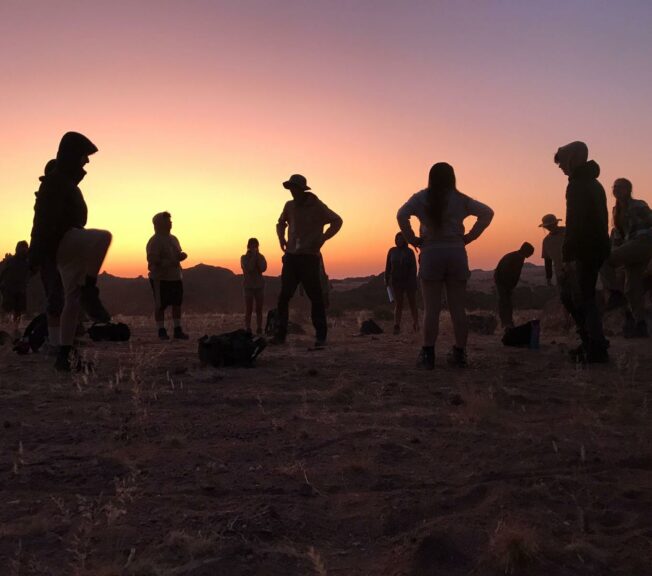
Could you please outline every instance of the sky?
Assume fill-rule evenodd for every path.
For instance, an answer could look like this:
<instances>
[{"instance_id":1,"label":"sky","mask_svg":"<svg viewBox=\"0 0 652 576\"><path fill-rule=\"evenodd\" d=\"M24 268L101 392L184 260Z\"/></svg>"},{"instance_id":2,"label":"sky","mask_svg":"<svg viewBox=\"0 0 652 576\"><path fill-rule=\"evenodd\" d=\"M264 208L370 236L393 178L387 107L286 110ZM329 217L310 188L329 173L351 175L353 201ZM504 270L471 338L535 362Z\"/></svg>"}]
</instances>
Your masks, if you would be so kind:
<instances>
[{"instance_id":1,"label":"sky","mask_svg":"<svg viewBox=\"0 0 652 576\"><path fill-rule=\"evenodd\" d=\"M647 1L553 0L548 1L300 0L0 0L0 254L13 251L16 241L29 238L37 180L66 130L81 131L98 145L81 186L89 208L88 226L111 230L114 239L104 269L121 277L146 274L145 248L154 212L172 212L174 231L189 256L186 267L201 263L228 267L237 272L248 237L258 237L271 274L279 274L281 254L274 226L289 194L280 184L293 173L303 173L315 193L344 219L343 230L324 247L325 266L333 278L380 273L397 229L395 212L413 193L425 187L431 164L446 160L455 167L459 190L493 207L496 218L482 237L468 248L471 268L492 269L502 254L517 249L524 240L541 245L540 218L551 211L563 219L565 178L552 160L558 146L583 139L603 171L600 178L609 196L613 179L627 176L634 184L634 195L652 203L651 134L652 73L652 3ZM539 249L531 261L541 264Z\"/></svg>"}]
</instances>

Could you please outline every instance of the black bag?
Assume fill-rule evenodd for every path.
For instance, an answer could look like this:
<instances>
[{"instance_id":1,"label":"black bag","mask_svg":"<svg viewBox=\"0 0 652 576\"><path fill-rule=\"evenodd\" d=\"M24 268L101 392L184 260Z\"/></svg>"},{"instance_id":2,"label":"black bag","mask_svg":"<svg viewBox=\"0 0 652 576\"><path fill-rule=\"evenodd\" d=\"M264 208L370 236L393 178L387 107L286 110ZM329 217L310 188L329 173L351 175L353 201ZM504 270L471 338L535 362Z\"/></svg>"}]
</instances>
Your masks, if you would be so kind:
<instances>
[{"instance_id":1,"label":"black bag","mask_svg":"<svg viewBox=\"0 0 652 576\"><path fill-rule=\"evenodd\" d=\"M201 364L210 365L215 367L236 366L250 367L266 345L265 339L261 337L254 337L247 331L241 329L233 332L210 336L206 335L199 339L198 348L198 353Z\"/></svg>"},{"instance_id":2,"label":"black bag","mask_svg":"<svg viewBox=\"0 0 652 576\"><path fill-rule=\"evenodd\" d=\"M121 323L110 323L94 323L88 330L89 337L94 341L128 341L130 338L130 330L127 324Z\"/></svg>"},{"instance_id":3,"label":"black bag","mask_svg":"<svg viewBox=\"0 0 652 576\"><path fill-rule=\"evenodd\" d=\"M37 353L48 337L48 330L47 315L43 313L36 316L28 325L25 329L21 341L28 344L28 347L22 346L17 346L20 342L16 345L15 349L17 353L22 354L29 352L28 348Z\"/></svg>"},{"instance_id":4,"label":"black bag","mask_svg":"<svg viewBox=\"0 0 652 576\"><path fill-rule=\"evenodd\" d=\"M363 335L381 334L383 331L381 327L372 319L369 319L362 322L360 326L360 334Z\"/></svg>"},{"instance_id":5,"label":"black bag","mask_svg":"<svg viewBox=\"0 0 652 576\"><path fill-rule=\"evenodd\" d=\"M540 327L539 320L532 320L524 324L507 329L502 338L502 342L505 346L518 347L526 347L535 349L539 347L539 335Z\"/></svg>"}]
</instances>

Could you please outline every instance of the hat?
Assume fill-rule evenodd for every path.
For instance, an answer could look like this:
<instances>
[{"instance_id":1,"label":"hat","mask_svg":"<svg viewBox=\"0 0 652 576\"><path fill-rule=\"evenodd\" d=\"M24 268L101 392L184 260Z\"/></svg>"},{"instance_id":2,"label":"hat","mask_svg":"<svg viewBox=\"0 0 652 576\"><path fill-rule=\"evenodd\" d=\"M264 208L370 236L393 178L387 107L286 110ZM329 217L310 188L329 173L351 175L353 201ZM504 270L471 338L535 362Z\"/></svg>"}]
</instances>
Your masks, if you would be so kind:
<instances>
[{"instance_id":1,"label":"hat","mask_svg":"<svg viewBox=\"0 0 652 576\"><path fill-rule=\"evenodd\" d=\"M287 189L292 189L301 188L303 191L312 189L308 186L306 178L300 174L293 174L287 181L283 182L283 187Z\"/></svg>"},{"instance_id":2,"label":"hat","mask_svg":"<svg viewBox=\"0 0 652 576\"><path fill-rule=\"evenodd\" d=\"M552 226L556 224L562 220L558 218L553 214L546 214L542 219L542 223L538 226L541 227Z\"/></svg>"}]
</instances>

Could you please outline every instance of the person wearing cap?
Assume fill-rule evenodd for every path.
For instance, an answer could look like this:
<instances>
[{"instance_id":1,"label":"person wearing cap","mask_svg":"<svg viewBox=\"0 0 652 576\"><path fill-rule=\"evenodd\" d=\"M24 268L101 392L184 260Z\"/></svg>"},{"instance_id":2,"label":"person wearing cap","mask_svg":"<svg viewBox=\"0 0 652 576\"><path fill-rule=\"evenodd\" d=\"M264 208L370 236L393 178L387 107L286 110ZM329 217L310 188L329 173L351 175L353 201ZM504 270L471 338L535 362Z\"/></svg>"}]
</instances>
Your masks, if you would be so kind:
<instances>
[{"instance_id":1,"label":"person wearing cap","mask_svg":"<svg viewBox=\"0 0 652 576\"><path fill-rule=\"evenodd\" d=\"M588 160L588 147L584 142L576 141L558 148L553 160L568 178L566 193L566 231L562 249L563 270L572 271L573 282L563 283L561 295L563 303L574 319L581 342L579 347L571 351L571 357L576 361L584 363L608 362L608 342L604 336L602 321L596 300L596 284L600 269L609 255L610 249L606 195L603 187L597 179L600 173L599 165L594 160Z\"/></svg>"},{"instance_id":2,"label":"person wearing cap","mask_svg":"<svg viewBox=\"0 0 652 576\"><path fill-rule=\"evenodd\" d=\"M513 292L519 282L522 270L525 260L534 254L534 247L526 241L517 251L511 252L503 256L499 262L494 273L494 278L498 299L499 318L504 329L508 330L514 327L513 312Z\"/></svg>"},{"instance_id":3,"label":"person wearing cap","mask_svg":"<svg viewBox=\"0 0 652 576\"><path fill-rule=\"evenodd\" d=\"M549 287L552 285L553 273L559 287L563 264L562 251L565 233L565 227L559 225L560 219L553 214L546 214L543 218L539 226L548 232L543 240L542 247L542 259L544 260L546 281Z\"/></svg>"},{"instance_id":4,"label":"person wearing cap","mask_svg":"<svg viewBox=\"0 0 652 576\"><path fill-rule=\"evenodd\" d=\"M263 275L267 268L267 263L265 257L259 252L259 242L257 238L250 238L247 243L247 250L245 254L241 256L240 262L243 273L243 288L245 300L245 328L247 332L251 332L251 319L255 302L257 335L261 335L262 331L265 279Z\"/></svg>"},{"instance_id":5,"label":"person wearing cap","mask_svg":"<svg viewBox=\"0 0 652 576\"><path fill-rule=\"evenodd\" d=\"M281 249L284 253L282 261L281 286L277 307L279 316L277 330L271 343L284 343L286 338L289 313L289 303L297 288L301 284L311 302L311 319L316 332L316 347L321 347L325 345L327 334L326 312L320 278L320 258L322 245L335 235L342 227L342 218L324 204L311 190L305 177L299 174L293 174L282 186L292 194L292 199L286 203L280 216L276 228Z\"/></svg>"},{"instance_id":6,"label":"person wearing cap","mask_svg":"<svg viewBox=\"0 0 652 576\"><path fill-rule=\"evenodd\" d=\"M63 287L64 305L61 314L59 331L60 343L55 368L62 371L70 371L72 367L83 368L83 363L73 346L81 308L92 321L108 322L110 317L99 297L97 278L112 239L111 233L104 230L86 229L87 215L87 206L79 186L86 173L84 167L89 161L89 156L98 151L97 147L85 136L76 132L68 132L61 138L54 167L42 177L36 200L31 240L30 257L33 266L56 263Z\"/></svg>"},{"instance_id":7,"label":"person wearing cap","mask_svg":"<svg viewBox=\"0 0 652 576\"><path fill-rule=\"evenodd\" d=\"M155 307L154 315L158 331L158 337L162 340L169 340L169 336L165 327L165 309L171 306L174 329L173 338L186 341L189 337L183 330L181 324L181 310L183 298L183 288L181 262L187 259L187 254L182 250L178 238L171 234L172 225L171 214L167 212L156 213L152 219L155 233L149 240L146 246L146 251L150 283L153 292Z\"/></svg>"},{"instance_id":8,"label":"person wearing cap","mask_svg":"<svg viewBox=\"0 0 652 576\"><path fill-rule=\"evenodd\" d=\"M645 295L644 278L646 269L652 258L652 211L646 202L632 197L633 185L627 178L619 178L614 181L612 190L616 201L613 209L612 250L610 256L602 268L601 277L604 287L610 292L607 309L615 308L621 302L627 304L624 334L626 338L645 338L649 336L645 315ZM624 269L624 286L618 274L618 269Z\"/></svg>"}]
</instances>

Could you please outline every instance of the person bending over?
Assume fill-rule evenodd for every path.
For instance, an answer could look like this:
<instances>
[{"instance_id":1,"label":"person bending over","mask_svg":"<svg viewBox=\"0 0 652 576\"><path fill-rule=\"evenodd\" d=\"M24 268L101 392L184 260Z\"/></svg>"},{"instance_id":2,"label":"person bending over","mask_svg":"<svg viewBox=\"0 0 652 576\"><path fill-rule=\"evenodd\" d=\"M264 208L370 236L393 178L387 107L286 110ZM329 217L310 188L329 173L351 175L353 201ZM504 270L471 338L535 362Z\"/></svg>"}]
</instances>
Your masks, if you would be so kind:
<instances>
[{"instance_id":1,"label":"person bending over","mask_svg":"<svg viewBox=\"0 0 652 576\"><path fill-rule=\"evenodd\" d=\"M507 330L514 327L513 312L513 292L519 282L525 259L529 258L534 252L534 248L531 244L525 242L518 251L511 252L502 257L494 273L494 278L498 299L499 315L503 328Z\"/></svg>"}]
</instances>

